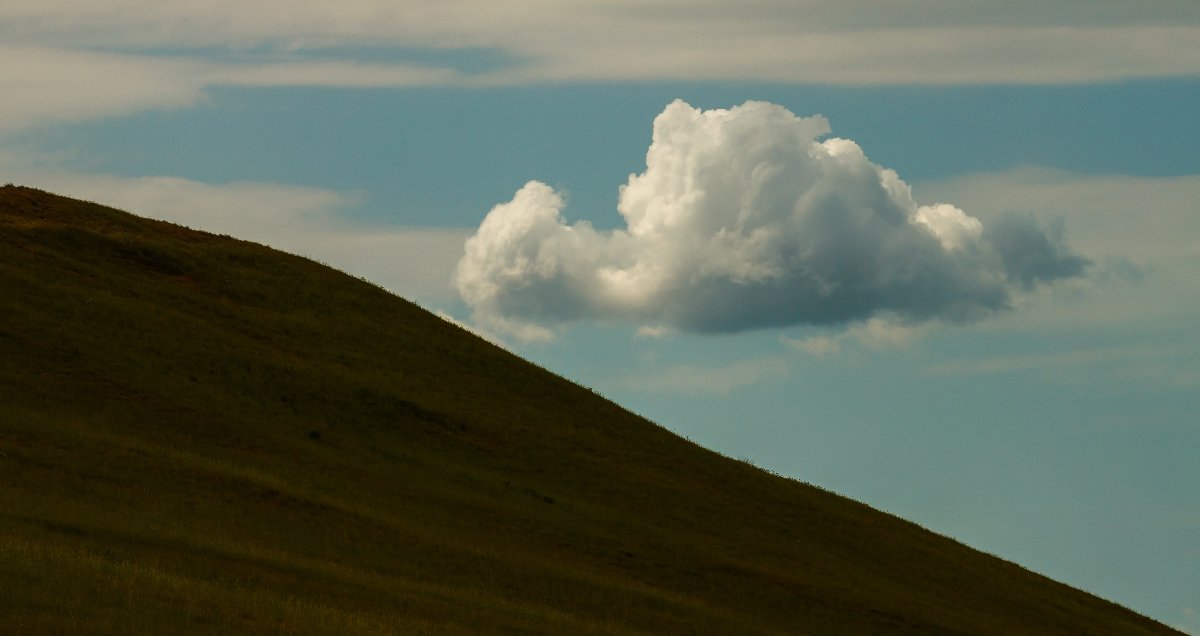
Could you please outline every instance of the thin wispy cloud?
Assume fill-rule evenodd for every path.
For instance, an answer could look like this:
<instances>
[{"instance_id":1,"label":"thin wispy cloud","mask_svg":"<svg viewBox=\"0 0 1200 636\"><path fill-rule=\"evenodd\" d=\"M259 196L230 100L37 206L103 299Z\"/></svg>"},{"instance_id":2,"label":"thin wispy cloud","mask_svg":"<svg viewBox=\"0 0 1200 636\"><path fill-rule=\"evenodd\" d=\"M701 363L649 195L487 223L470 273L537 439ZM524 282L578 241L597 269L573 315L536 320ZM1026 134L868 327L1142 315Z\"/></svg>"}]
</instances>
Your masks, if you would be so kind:
<instances>
[{"instance_id":1,"label":"thin wispy cloud","mask_svg":"<svg viewBox=\"0 0 1200 636\"><path fill-rule=\"evenodd\" d=\"M951 204L917 205L907 184L893 171L872 163L853 140L825 137L831 130L823 116L800 118L778 105L755 101L730 109L699 110L676 100L655 119L644 172L632 175L621 189L617 207L627 227L607 232L596 231L584 220L569 226L563 219L564 197L542 182L530 181L509 201L492 209L467 245L456 275L456 288L480 322L519 336L527 332L541 337L559 325L581 320L626 321L649 327L713 333L796 325L847 325L884 316L901 325L932 321L969 322L1009 308L1017 291L1081 275L1089 262L1066 247L1061 228L1045 228L1032 216L1004 216L986 225Z\"/></svg>"},{"instance_id":2,"label":"thin wispy cloud","mask_svg":"<svg viewBox=\"0 0 1200 636\"><path fill-rule=\"evenodd\" d=\"M848 345L855 345L861 349L871 351L882 351L907 347L917 340L925 330L922 326L897 323L883 318L872 318L835 333L797 338L785 336L781 340L791 348L817 358L827 358L841 354Z\"/></svg>"},{"instance_id":3,"label":"thin wispy cloud","mask_svg":"<svg viewBox=\"0 0 1200 636\"><path fill-rule=\"evenodd\" d=\"M1045 351L1029 353L989 356L940 362L925 369L926 374L935 377L987 376L1009 374L1027 376L1035 374L1049 383L1092 384L1104 382L1119 386L1129 386L1186 389L1200 387L1200 374L1192 366L1200 351L1198 343L1182 342L1168 345L1124 345L1060 351Z\"/></svg>"}]
</instances>

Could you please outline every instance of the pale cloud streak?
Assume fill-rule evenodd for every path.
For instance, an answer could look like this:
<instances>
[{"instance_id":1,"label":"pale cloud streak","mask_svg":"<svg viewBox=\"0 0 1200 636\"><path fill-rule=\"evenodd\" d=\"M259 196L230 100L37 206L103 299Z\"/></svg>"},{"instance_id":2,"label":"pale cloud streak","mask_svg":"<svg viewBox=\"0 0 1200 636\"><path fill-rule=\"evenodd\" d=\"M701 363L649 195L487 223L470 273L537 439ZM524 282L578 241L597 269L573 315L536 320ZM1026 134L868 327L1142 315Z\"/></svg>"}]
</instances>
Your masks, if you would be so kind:
<instances>
[{"instance_id":1,"label":"pale cloud streak","mask_svg":"<svg viewBox=\"0 0 1200 636\"><path fill-rule=\"evenodd\" d=\"M154 56L41 47L0 45L0 85L6 88L5 100L0 100L0 135L42 126L133 114L144 111L194 106L205 101L207 89L222 86L255 86L259 87L310 86L349 88L405 87L454 84L458 75L455 70L406 65L333 60L284 60L256 62L231 62L184 56Z\"/></svg>"},{"instance_id":2,"label":"pale cloud streak","mask_svg":"<svg viewBox=\"0 0 1200 636\"><path fill-rule=\"evenodd\" d=\"M131 114L144 110L181 107L194 104L203 97L203 82L197 79L202 65L184 61L43 47L0 45L0 84L5 90L4 99L0 100L0 135L41 125Z\"/></svg>"},{"instance_id":3,"label":"pale cloud streak","mask_svg":"<svg viewBox=\"0 0 1200 636\"><path fill-rule=\"evenodd\" d=\"M4 130L200 103L206 89L221 85L366 87L485 86L620 80L745 80L842 85L1067 84L1200 74L1200 12L1192 2L1129 3L1120 1L967 3L938 0L884 6L867 0L764 0L741 2L495 0L487 2L349 0L333 3L301 3L279 0L156 2L148 0L67 0L40 2L0 0L0 82L8 95L0 109ZM456 51L490 52L496 64L470 73L451 62ZM435 54L417 62L414 50Z\"/></svg>"},{"instance_id":4,"label":"pale cloud streak","mask_svg":"<svg viewBox=\"0 0 1200 636\"><path fill-rule=\"evenodd\" d=\"M30 165L0 148L0 169L8 179L68 196L100 202L133 213L215 233L227 234L325 262L418 302L442 304L454 299L449 286L452 272L470 230L451 228L388 227L363 226L348 219L348 215L360 201L360 195L298 185L252 182L210 184L182 178L161 176L133 178L99 174L82 174L60 168Z\"/></svg>"},{"instance_id":5,"label":"pale cloud streak","mask_svg":"<svg viewBox=\"0 0 1200 636\"><path fill-rule=\"evenodd\" d=\"M520 52L534 63L496 74L492 81L499 83L594 80L753 80L773 82L850 85L1073 84L1112 81L1140 77L1188 76L1200 73L1200 47L1194 44L1200 28L1173 26L1131 27L965 27L852 30L840 32L803 31L722 33L719 23L687 33L651 33L613 38L601 45L566 48L567 41L536 42Z\"/></svg>"},{"instance_id":6,"label":"pale cloud streak","mask_svg":"<svg viewBox=\"0 0 1200 636\"><path fill-rule=\"evenodd\" d=\"M1143 344L1097 347L1082 349L978 357L940 362L925 368L925 374L936 377L958 377L971 375L1034 374L1048 382L1062 384L1092 384L1100 382L1113 386L1158 387L1176 389L1192 389L1200 387L1200 369L1196 368L1195 361L1200 355L1200 342L1183 342L1169 345L1147 345Z\"/></svg>"},{"instance_id":7,"label":"pale cloud streak","mask_svg":"<svg viewBox=\"0 0 1200 636\"><path fill-rule=\"evenodd\" d=\"M883 351L908 347L919 339L928 329L928 325L914 325L900 323L877 317L850 326L836 333L796 338L785 336L781 338L784 344L791 348L817 358L827 358L839 355L850 345L856 345L859 349L871 351Z\"/></svg>"},{"instance_id":8,"label":"pale cloud streak","mask_svg":"<svg viewBox=\"0 0 1200 636\"><path fill-rule=\"evenodd\" d=\"M792 362L783 356L737 360L729 363L709 366L701 365L674 365L656 369L648 373L623 374L613 385L625 390L637 392L728 395L738 389L788 376L793 368Z\"/></svg>"}]
</instances>

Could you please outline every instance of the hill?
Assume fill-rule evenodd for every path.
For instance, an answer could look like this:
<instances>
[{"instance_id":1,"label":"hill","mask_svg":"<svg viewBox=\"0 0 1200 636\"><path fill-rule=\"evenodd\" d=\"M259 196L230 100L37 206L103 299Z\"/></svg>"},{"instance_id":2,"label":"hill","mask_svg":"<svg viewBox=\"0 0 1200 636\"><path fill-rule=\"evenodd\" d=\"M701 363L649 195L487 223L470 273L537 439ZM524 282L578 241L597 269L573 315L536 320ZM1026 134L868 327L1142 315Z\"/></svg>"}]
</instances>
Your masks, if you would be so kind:
<instances>
[{"instance_id":1,"label":"hill","mask_svg":"<svg viewBox=\"0 0 1200 636\"><path fill-rule=\"evenodd\" d=\"M696 446L586 390L502 350L371 284L297 256L25 188L0 188L0 508L0 612L6 633L167 633L946 634L1167 634L1176 632L1132 612L838 495L763 471Z\"/></svg>"}]
</instances>

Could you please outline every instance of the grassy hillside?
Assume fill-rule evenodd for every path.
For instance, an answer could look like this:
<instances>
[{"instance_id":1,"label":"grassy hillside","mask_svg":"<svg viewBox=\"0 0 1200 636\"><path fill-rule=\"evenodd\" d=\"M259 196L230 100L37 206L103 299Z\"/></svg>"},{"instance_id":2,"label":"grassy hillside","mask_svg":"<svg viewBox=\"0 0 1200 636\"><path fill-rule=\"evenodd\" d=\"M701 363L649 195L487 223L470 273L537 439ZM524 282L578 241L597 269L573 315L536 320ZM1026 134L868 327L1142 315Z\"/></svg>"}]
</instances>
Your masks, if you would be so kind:
<instances>
[{"instance_id":1,"label":"grassy hillside","mask_svg":"<svg viewBox=\"0 0 1200 636\"><path fill-rule=\"evenodd\" d=\"M483 341L378 288L308 260L231 238L215 236L26 188L0 188L0 631L7 633L228 633L883 634L1166 634L1172 631L1134 613L826 491L775 476L700 448L594 394Z\"/></svg>"}]
</instances>

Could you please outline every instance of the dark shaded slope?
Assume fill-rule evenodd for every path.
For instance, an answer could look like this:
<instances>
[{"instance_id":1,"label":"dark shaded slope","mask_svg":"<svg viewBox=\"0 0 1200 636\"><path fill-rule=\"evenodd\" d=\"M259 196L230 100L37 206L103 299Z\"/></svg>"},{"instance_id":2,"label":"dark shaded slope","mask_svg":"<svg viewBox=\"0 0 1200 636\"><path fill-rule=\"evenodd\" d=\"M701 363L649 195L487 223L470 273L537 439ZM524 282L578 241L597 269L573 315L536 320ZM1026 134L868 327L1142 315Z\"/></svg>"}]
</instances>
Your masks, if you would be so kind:
<instances>
[{"instance_id":1,"label":"dark shaded slope","mask_svg":"<svg viewBox=\"0 0 1200 636\"><path fill-rule=\"evenodd\" d=\"M24 188L0 189L0 501L0 616L22 631L137 633L260 631L335 633L1074 633L1109 634L1174 633L1157 623L844 498L769 474L695 446L372 285L295 256Z\"/></svg>"}]
</instances>

